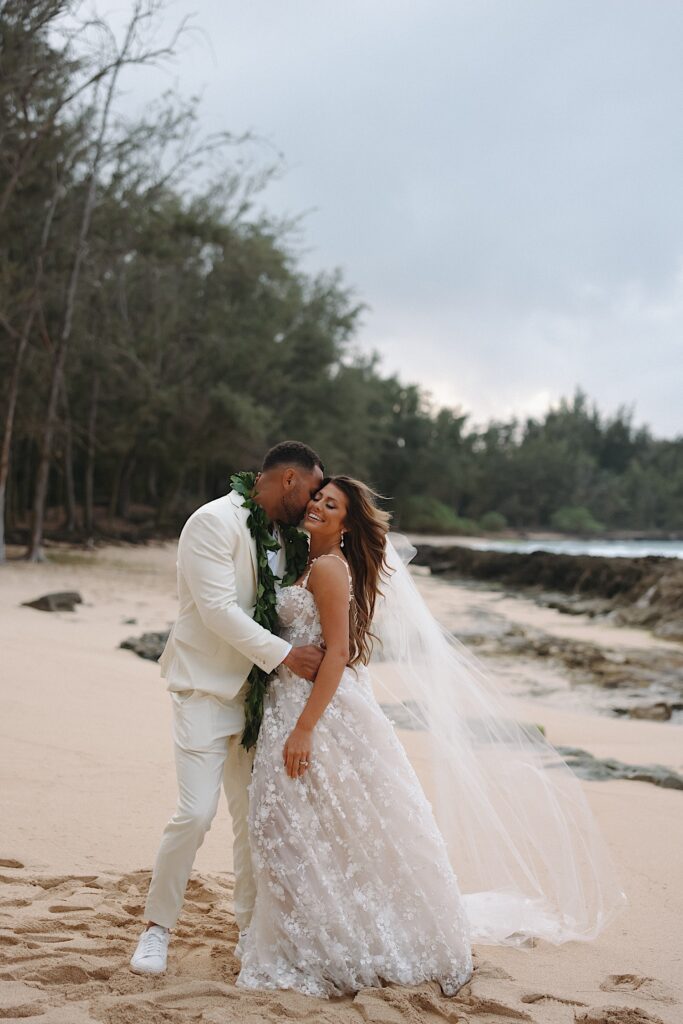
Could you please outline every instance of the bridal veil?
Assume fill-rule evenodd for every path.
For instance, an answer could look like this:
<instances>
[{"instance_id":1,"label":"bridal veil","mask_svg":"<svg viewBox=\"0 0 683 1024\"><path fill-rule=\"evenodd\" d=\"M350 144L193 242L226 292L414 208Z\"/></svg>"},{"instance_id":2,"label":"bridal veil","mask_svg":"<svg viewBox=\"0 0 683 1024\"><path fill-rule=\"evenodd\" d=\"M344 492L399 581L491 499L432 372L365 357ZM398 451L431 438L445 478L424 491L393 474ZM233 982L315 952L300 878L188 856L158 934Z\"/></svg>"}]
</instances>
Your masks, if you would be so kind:
<instances>
[{"instance_id":1,"label":"bridal veil","mask_svg":"<svg viewBox=\"0 0 683 1024\"><path fill-rule=\"evenodd\" d=\"M414 753L462 891L474 942L522 944L537 936L552 943L593 939L626 901L614 867L579 782L537 727L517 722L493 679L481 663L434 619L404 563L416 552L405 539L393 533L387 543L388 576L382 582L372 629L377 637L369 667L378 699L401 706L401 718L414 729Z\"/></svg>"}]
</instances>

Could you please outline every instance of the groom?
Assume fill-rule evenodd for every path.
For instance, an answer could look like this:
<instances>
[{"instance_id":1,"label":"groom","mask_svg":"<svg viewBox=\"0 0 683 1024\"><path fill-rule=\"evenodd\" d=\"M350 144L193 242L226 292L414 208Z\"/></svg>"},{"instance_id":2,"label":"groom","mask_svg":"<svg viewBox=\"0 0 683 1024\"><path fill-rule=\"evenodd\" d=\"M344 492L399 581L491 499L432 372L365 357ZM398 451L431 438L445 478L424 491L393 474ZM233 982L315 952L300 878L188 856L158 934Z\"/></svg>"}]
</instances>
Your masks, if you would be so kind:
<instances>
[{"instance_id":1,"label":"groom","mask_svg":"<svg viewBox=\"0 0 683 1024\"><path fill-rule=\"evenodd\" d=\"M253 621L257 584L256 544L247 525L248 513L242 496L232 491L196 510L187 521L179 538L177 563L179 612L159 661L173 704L173 734L179 794L176 810L163 833L143 913L147 923L129 964L136 973L159 974L165 972L170 931L179 915L195 856L214 817L223 785L233 823L234 911L241 932L249 925L255 894L247 829L248 791L253 755L239 743L245 722L244 705L247 678L254 663L268 673L284 663L297 675L313 681L322 659L322 650L313 646L293 647ZM322 485L323 467L320 457L304 443L286 440L268 451L256 480L254 499L263 509L277 538L277 523L297 524L303 517L307 503ZM285 567L283 549L268 552L270 567L281 578Z\"/></svg>"}]
</instances>

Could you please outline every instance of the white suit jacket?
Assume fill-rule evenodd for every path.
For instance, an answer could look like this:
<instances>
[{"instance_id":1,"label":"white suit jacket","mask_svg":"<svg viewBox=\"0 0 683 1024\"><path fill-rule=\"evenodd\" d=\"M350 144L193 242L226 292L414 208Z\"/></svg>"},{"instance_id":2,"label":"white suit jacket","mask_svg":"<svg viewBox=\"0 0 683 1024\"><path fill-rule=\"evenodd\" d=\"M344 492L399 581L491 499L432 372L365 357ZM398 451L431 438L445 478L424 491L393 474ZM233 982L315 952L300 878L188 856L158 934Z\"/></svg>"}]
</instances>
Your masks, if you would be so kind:
<instances>
[{"instance_id":1,"label":"white suit jacket","mask_svg":"<svg viewBox=\"0 0 683 1024\"><path fill-rule=\"evenodd\" d=\"M248 514L241 495L231 492L200 507L187 520L179 538L177 564L179 612L159 661L162 677L167 678L167 690L199 689L225 699L232 699L239 693L254 663L269 673L288 655L291 645L253 621L257 586L256 546L247 525ZM282 575L284 568L284 552L280 551L276 573Z\"/></svg>"}]
</instances>

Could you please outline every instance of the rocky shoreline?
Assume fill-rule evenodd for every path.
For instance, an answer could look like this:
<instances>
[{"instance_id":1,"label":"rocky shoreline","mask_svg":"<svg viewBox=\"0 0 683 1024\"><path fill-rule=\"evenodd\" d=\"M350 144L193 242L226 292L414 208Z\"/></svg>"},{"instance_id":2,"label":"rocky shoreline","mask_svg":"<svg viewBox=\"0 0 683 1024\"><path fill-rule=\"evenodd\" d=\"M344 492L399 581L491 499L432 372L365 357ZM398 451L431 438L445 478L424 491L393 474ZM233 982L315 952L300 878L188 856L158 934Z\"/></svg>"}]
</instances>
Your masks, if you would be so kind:
<instances>
[{"instance_id":1,"label":"rocky shoreline","mask_svg":"<svg viewBox=\"0 0 683 1024\"><path fill-rule=\"evenodd\" d=\"M542 672L564 679L575 692L585 686L586 703L601 713L664 722L683 719L683 560L654 557L626 558L557 554L541 551L526 554L477 550L453 544L448 546L420 544L413 564L429 567L431 576L484 596L498 594L503 604L507 597L530 602L544 611L532 617L499 614L500 602L488 603L478 600L475 614L461 614L448 624L456 635L483 656L516 665L537 665ZM547 610L573 617L564 628L547 614ZM613 627L624 627L624 639L630 627L636 627L624 644L620 630ZM593 624L588 630L581 623Z\"/></svg>"},{"instance_id":2,"label":"rocky shoreline","mask_svg":"<svg viewBox=\"0 0 683 1024\"><path fill-rule=\"evenodd\" d=\"M489 628L482 634L469 632L463 637L469 645L477 648L480 654L496 657L510 656L542 661L559 669L571 684L578 686L592 685L603 691L609 691L610 695L603 703L612 714L661 721L667 721L683 716L683 651L609 647L587 641L559 637L528 626L523 627L507 622L498 632Z\"/></svg>"},{"instance_id":3,"label":"rocky shoreline","mask_svg":"<svg viewBox=\"0 0 683 1024\"><path fill-rule=\"evenodd\" d=\"M433 574L457 578L474 579L527 592L541 603L565 613L593 616L609 616L614 623L648 628L657 637L683 642L683 560L656 556L630 558L556 554L540 550L526 554L475 549L455 544L445 546L418 544L414 564L428 566Z\"/></svg>"}]
</instances>

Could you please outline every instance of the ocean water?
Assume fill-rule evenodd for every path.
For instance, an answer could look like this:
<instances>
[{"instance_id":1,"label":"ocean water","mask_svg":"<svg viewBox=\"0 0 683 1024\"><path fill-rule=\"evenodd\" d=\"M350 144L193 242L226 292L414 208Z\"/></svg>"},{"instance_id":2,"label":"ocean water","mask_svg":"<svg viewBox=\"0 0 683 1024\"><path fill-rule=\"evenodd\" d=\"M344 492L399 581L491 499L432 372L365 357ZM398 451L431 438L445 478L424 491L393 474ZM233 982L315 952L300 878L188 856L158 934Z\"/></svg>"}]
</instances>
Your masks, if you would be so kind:
<instances>
[{"instance_id":1,"label":"ocean water","mask_svg":"<svg viewBox=\"0 0 683 1024\"><path fill-rule=\"evenodd\" d=\"M499 539L456 537L439 537L420 538L416 536L410 538L416 543L457 544L481 550L528 553L541 550L559 554L576 555L582 554L612 557L629 557L662 556L672 558L683 558L683 540L631 540L577 539L563 538L543 540L519 539Z\"/></svg>"}]
</instances>

